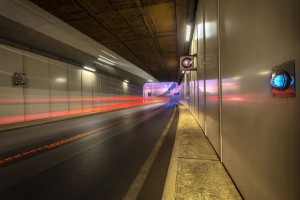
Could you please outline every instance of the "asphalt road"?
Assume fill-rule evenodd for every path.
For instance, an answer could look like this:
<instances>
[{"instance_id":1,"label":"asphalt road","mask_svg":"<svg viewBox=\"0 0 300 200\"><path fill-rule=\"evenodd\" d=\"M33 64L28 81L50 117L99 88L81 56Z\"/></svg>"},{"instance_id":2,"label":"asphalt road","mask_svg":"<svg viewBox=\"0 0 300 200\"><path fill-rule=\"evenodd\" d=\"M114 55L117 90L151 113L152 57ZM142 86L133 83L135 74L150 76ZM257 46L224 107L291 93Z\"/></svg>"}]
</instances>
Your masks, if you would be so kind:
<instances>
[{"instance_id":1,"label":"asphalt road","mask_svg":"<svg viewBox=\"0 0 300 200\"><path fill-rule=\"evenodd\" d=\"M152 151L174 112L175 104L169 103L167 104L151 105L72 119L3 132L0 132L0 168L0 200L7 200L21 199L25 200L68 199L72 200L79 199L123 199L143 165ZM178 118L178 110L175 117L145 181L142 186L137 199L161 199L166 175L174 141Z\"/></svg>"}]
</instances>

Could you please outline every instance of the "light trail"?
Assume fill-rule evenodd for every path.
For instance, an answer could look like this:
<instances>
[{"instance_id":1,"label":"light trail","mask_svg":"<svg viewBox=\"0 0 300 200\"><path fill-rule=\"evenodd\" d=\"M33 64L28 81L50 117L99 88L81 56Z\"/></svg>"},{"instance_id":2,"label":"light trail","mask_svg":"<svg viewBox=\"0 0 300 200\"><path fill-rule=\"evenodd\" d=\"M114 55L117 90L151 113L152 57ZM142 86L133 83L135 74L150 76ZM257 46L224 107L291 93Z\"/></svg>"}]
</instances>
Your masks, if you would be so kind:
<instances>
[{"instance_id":1,"label":"light trail","mask_svg":"<svg viewBox=\"0 0 300 200\"><path fill-rule=\"evenodd\" d=\"M61 103L65 103L65 105L55 105L55 109L60 111L45 112L29 114L12 116L8 116L0 117L0 124L5 124L21 122L32 120L43 119L54 117L60 117L65 116L85 114L92 113L99 113L139 106L157 103L162 102L168 102L170 98L166 97L150 97L146 98L138 96L117 96L112 97L107 97L87 98L77 99L79 98L71 99L51 99L51 101L46 103ZM21 103L23 104L24 102L15 101L7 99L7 103L10 102L9 104ZM45 100L36 100L29 103L45 103ZM68 104L71 102L73 103L76 102L81 105L75 105L75 106ZM92 102L89 104L82 104L85 102ZM3 98L0 102L3 105ZM71 106L69 110L69 105Z\"/></svg>"}]
</instances>

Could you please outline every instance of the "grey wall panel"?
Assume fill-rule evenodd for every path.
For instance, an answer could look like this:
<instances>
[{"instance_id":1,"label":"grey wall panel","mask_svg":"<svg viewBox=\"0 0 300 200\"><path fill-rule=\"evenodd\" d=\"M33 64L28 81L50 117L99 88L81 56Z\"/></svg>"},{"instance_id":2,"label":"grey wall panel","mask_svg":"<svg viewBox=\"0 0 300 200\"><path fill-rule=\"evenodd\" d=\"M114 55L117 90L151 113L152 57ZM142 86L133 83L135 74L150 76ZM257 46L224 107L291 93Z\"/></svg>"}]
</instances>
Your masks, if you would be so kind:
<instances>
[{"instance_id":1,"label":"grey wall panel","mask_svg":"<svg viewBox=\"0 0 300 200\"><path fill-rule=\"evenodd\" d=\"M300 41L299 14L300 2L296 0L279 1L281 0L265 1L256 0L248 1L223 0L221 4L221 34L222 78L227 85L223 85L223 129L224 163L245 199L270 199L274 200L285 199L293 200L300 199L299 189L300 149L300 125L299 121L300 115L299 81L296 82L297 98L274 98L271 94L270 78L271 68L287 61L295 59L296 63L296 78L300 77L299 71L300 55Z\"/></svg>"},{"instance_id":2,"label":"grey wall panel","mask_svg":"<svg viewBox=\"0 0 300 200\"><path fill-rule=\"evenodd\" d=\"M76 66L68 65L68 73L67 71L68 78L67 76L68 82L68 90L69 108L69 114L77 114L82 113L82 103L81 82L82 70Z\"/></svg>"},{"instance_id":3,"label":"grey wall panel","mask_svg":"<svg viewBox=\"0 0 300 200\"><path fill-rule=\"evenodd\" d=\"M205 64L206 72L205 76L206 82L206 123L205 132L212 144L218 155L220 156L221 151L220 146L220 135L219 128L220 124L219 111L220 113L219 106L218 97L219 93L218 86L219 82L218 79L219 75L218 56L218 40L217 35L218 13L217 0L211 0L207 1L204 1L204 7L205 11L204 13L205 29L204 27L205 35Z\"/></svg>"},{"instance_id":4,"label":"grey wall panel","mask_svg":"<svg viewBox=\"0 0 300 200\"><path fill-rule=\"evenodd\" d=\"M10 123L15 122L24 121L24 103L23 90L23 86L18 86L14 85L13 77L15 72L23 73L23 64L22 51L4 45L0 45L0 99L1 103L0 104L0 124Z\"/></svg>"},{"instance_id":5,"label":"grey wall panel","mask_svg":"<svg viewBox=\"0 0 300 200\"><path fill-rule=\"evenodd\" d=\"M129 87L128 83L123 82L121 83L122 85L122 93L124 96L128 96L129 94Z\"/></svg>"},{"instance_id":6,"label":"grey wall panel","mask_svg":"<svg viewBox=\"0 0 300 200\"><path fill-rule=\"evenodd\" d=\"M68 64L50 59L49 60L49 71L50 93L50 116L53 117L61 116L70 114L68 112L69 107L68 102L68 93L67 88L68 90L67 81L68 81L67 70Z\"/></svg>"},{"instance_id":7,"label":"grey wall panel","mask_svg":"<svg viewBox=\"0 0 300 200\"><path fill-rule=\"evenodd\" d=\"M30 120L44 118L48 118L50 110L49 109L50 106L49 101L49 83L48 64L48 60L41 56L27 52L24 52L24 70L26 74L27 78L27 83L24 89L24 95L26 104L25 105L25 120Z\"/></svg>"},{"instance_id":8,"label":"grey wall panel","mask_svg":"<svg viewBox=\"0 0 300 200\"><path fill-rule=\"evenodd\" d=\"M83 70L82 71L82 90L83 106L84 112L92 112L93 110L93 85L95 81L95 73L89 71Z\"/></svg>"},{"instance_id":9,"label":"grey wall panel","mask_svg":"<svg viewBox=\"0 0 300 200\"><path fill-rule=\"evenodd\" d=\"M103 99L106 97L108 97L109 87L108 89L109 83L108 76L104 75L101 75L101 97L103 97L101 101L101 106L103 109L104 105L105 107L108 102L109 104L108 100Z\"/></svg>"},{"instance_id":10,"label":"grey wall panel","mask_svg":"<svg viewBox=\"0 0 300 200\"><path fill-rule=\"evenodd\" d=\"M101 94L101 76L98 74L96 74L94 83L93 86L94 84L93 95L93 111L101 111L101 100L100 102Z\"/></svg>"}]
</instances>

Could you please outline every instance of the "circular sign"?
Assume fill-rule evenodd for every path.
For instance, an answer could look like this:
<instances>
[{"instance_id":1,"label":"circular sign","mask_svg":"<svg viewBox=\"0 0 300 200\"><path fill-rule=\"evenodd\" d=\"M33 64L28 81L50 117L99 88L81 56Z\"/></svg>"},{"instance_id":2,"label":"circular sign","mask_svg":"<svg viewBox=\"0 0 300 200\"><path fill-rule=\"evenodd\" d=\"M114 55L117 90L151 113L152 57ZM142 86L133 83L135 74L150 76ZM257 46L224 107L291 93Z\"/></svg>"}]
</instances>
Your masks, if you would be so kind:
<instances>
[{"instance_id":1,"label":"circular sign","mask_svg":"<svg viewBox=\"0 0 300 200\"><path fill-rule=\"evenodd\" d=\"M23 78L22 75L18 74L16 76L16 82L18 83L22 83L23 82Z\"/></svg>"},{"instance_id":2,"label":"circular sign","mask_svg":"<svg viewBox=\"0 0 300 200\"><path fill-rule=\"evenodd\" d=\"M25 79L25 74L19 73L15 73L15 79L14 77L15 81L15 84L18 85L24 85L26 80L25 81L26 77Z\"/></svg>"},{"instance_id":3,"label":"circular sign","mask_svg":"<svg viewBox=\"0 0 300 200\"><path fill-rule=\"evenodd\" d=\"M192 66L193 62L192 58L187 57L183 59L181 64L183 64L181 65L185 68L190 68Z\"/></svg>"}]
</instances>

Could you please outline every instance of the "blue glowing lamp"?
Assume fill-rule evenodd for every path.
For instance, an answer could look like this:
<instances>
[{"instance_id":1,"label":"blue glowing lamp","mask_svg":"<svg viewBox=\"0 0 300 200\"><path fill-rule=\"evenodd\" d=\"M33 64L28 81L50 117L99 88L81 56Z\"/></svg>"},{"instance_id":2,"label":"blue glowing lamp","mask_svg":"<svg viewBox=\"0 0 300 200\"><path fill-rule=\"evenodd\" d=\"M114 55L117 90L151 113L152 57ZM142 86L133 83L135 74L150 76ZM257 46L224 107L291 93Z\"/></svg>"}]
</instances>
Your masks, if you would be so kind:
<instances>
[{"instance_id":1,"label":"blue glowing lamp","mask_svg":"<svg viewBox=\"0 0 300 200\"><path fill-rule=\"evenodd\" d=\"M291 79L290 81L290 77L289 74L285 71L281 71L272 76L271 82L272 86L278 90L283 90L287 89L292 81Z\"/></svg>"}]
</instances>

